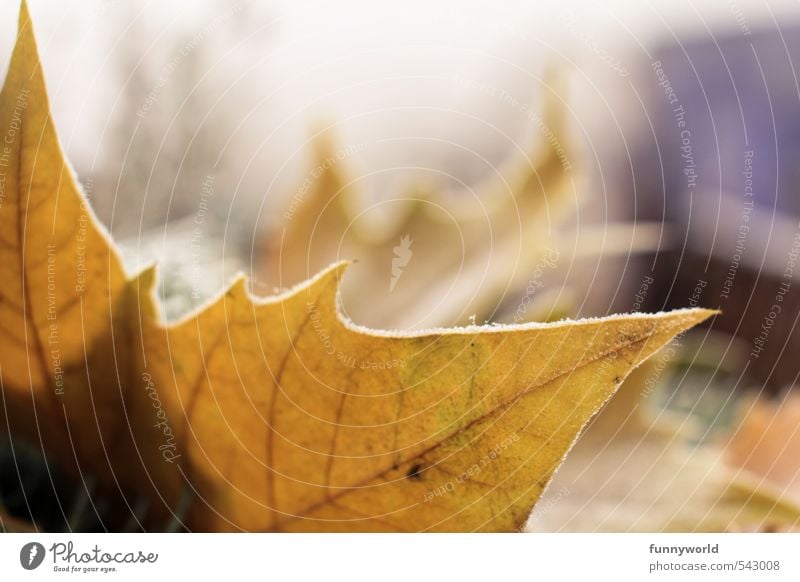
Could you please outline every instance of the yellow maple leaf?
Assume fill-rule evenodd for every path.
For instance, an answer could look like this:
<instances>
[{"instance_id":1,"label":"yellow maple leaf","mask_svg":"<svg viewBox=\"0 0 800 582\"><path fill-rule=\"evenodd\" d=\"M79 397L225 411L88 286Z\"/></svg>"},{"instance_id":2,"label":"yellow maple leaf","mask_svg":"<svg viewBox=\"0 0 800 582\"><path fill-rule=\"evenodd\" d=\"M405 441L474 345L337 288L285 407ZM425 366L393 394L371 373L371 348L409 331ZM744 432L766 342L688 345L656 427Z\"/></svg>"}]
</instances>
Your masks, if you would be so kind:
<instances>
[{"instance_id":1,"label":"yellow maple leaf","mask_svg":"<svg viewBox=\"0 0 800 582\"><path fill-rule=\"evenodd\" d=\"M707 318L712 312L699 309L581 321L499 327L478 326L404 334L366 330L343 319L337 307L337 289L346 264L337 263L284 295L267 299L251 298L241 278L208 307L169 327L162 325L152 298L153 268L128 280L114 248L87 206L58 144L27 9L23 1L18 40L0 99L0 130L12 138L4 151L0 230L4 233L0 344L0 375L5 413L1 421L13 434L41 444L56 461L81 476L94 475L105 490L118 493L130 506L133 495L153 498L152 516L175 510L183 491L193 492L187 526L207 530L458 530L512 530L520 527L585 423L612 394L628 372L676 334Z\"/></svg>"}]
</instances>

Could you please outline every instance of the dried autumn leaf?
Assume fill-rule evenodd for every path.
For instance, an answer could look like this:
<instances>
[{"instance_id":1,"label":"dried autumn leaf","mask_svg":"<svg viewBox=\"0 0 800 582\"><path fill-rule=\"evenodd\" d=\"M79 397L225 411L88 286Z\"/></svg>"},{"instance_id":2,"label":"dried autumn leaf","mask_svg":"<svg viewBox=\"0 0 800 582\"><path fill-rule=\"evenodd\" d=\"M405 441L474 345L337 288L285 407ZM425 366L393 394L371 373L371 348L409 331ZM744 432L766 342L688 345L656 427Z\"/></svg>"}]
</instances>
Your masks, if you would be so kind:
<instances>
[{"instance_id":1,"label":"dried autumn leaf","mask_svg":"<svg viewBox=\"0 0 800 582\"><path fill-rule=\"evenodd\" d=\"M241 281L217 304L170 331L167 340L175 353L197 355L175 363L164 349L150 348L149 366L166 385L176 375L175 408L188 411L190 434L180 435L201 495L225 518L196 506L211 521L194 520L216 530L235 524L246 529L443 529L447 530L512 529L520 525L586 420L598 409L629 370L677 332L707 317L707 312L684 311L668 315L625 317L583 322L494 328L476 327L403 336L369 332L346 323L337 315L336 288L343 266L336 266L288 295L263 303L249 300ZM477 473L458 479L475 466ZM197 345L209 346L197 354Z\"/></svg>"},{"instance_id":2,"label":"dried autumn leaf","mask_svg":"<svg viewBox=\"0 0 800 582\"><path fill-rule=\"evenodd\" d=\"M460 328L403 335L365 330L343 320L337 309L337 289L345 264L336 264L285 295L263 300L249 296L242 278L209 307L168 328L160 322L152 297L153 268L128 281L114 249L99 227L64 160L51 122L43 78L24 1L19 36L1 101L3 129L17 126L0 214L1 231L15 234L4 250L3 333L0 337L2 394L7 414L1 417L12 433L42 444L57 462L79 474L94 474L105 491L118 491L130 506L132 494L151 496L152 515L175 510L184 491L195 493L188 514L189 528L216 530L510 530L520 526L585 423L611 395L628 372L675 335L711 315L706 309L540 325ZM46 347L51 324L58 330L63 393L55 391L60 373ZM76 283L84 268L86 264L85 288ZM14 107L21 94L26 105Z\"/></svg>"},{"instance_id":3,"label":"dried autumn leaf","mask_svg":"<svg viewBox=\"0 0 800 582\"><path fill-rule=\"evenodd\" d=\"M343 258L356 259L362 266L343 287L343 304L350 316L374 326L410 329L465 323L471 315L479 321L490 320L503 301L522 293L538 260L555 252L549 247L568 206L575 203L575 180L565 126L566 108L562 100L565 75L554 73L548 79L546 101L540 125L544 133L534 152L511 161L482 183L449 196L427 186L414 186L402 195L367 208L348 166L347 149L338 149L329 131L321 130L313 140L313 164L306 182L290 201L280 223L273 228L265 249L263 276L269 284L285 287L303 281L324 267ZM364 302L362 294L365 287L372 290L372 301ZM379 210L392 208L391 218Z\"/></svg>"}]
</instances>

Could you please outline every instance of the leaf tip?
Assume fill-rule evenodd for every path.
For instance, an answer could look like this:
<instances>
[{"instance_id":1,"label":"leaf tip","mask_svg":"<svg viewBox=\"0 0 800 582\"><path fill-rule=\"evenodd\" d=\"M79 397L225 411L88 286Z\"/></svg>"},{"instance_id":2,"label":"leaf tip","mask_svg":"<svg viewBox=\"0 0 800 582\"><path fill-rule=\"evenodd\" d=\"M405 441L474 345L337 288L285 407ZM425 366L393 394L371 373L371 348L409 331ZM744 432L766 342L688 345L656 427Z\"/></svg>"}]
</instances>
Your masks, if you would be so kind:
<instances>
[{"instance_id":1,"label":"leaf tip","mask_svg":"<svg viewBox=\"0 0 800 582\"><path fill-rule=\"evenodd\" d=\"M722 311L718 309L704 308L693 308L688 311L692 314L692 318L696 325L710 318L722 313Z\"/></svg>"},{"instance_id":2,"label":"leaf tip","mask_svg":"<svg viewBox=\"0 0 800 582\"><path fill-rule=\"evenodd\" d=\"M317 287L328 284L333 281L339 281L347 268L358 261L349 259L343 259L330 264L326 267L314 273L308 273L303 281L295 286L288 293L308 287Z\"/></svg>"},{"instance_id":3,"label":"leaf tip","mask_svg":"<svg viewBox=\"0 0 800 582\"><path fill-rule=\"evenodd\" d=\"M341 279L346 271L355 261L351 260L340 260L330 265L321 271L314 277L310 281L313 286L327 286L332 283L335 283L334 289L338 290Z\"/></svg>"},{"instance_id":4,"label":"leaf tip","mask_svg":"<svg viewBox=\"0 0 800 582\"><path fill-rule=\"evenodd\" d=\"M247 298L250 296L246 284L247 280L245 274L240 272L235 275L228 288L225 294L227 296L235 299L242 298Z\"/></svg>"},{"instance_id":5,"label":"leaf tip","mask_svg":"<svg viewBox=\"0 0 800 582\"><path fill-rule=\"evenodd\" d=\"M143 268L133 279L133 285L145 293L150 293L154 288L157 277L157 266L155 263L151 263Z\"/></svg>"},{"instance_id":6,"label":"leaf tip","mask_svg":"<svg viewBox=\"0 0 800 582\"><path fill-rule=\"evenodd\" d=\"M30 29L31 25L31 20L29 11L27 3L27 0L21 0L20 7L18 22L18 30L19 32L17 41L19 42L21 36L26 29Z\"/></svg>"}]
</instances>

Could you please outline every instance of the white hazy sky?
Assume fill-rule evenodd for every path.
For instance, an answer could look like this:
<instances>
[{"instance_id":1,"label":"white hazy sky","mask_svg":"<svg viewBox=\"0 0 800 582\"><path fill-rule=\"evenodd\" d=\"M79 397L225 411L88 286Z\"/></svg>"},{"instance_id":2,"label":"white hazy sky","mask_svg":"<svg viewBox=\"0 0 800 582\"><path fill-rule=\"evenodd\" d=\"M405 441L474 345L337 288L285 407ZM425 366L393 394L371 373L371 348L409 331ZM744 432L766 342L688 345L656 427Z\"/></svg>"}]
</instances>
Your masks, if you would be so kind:
<instances>
[{"instance_id":1,"label":"white hazy sky","mask_svg":"<svg viewBox=\"0 0 800 582\"><path fill-rule=\"evenodd\" d=\"M392 51L394 65L422 75L437 75L436 65L450 68L458 61L465 70L486 65L479 56L486 53L511 59L520 46L533 45L541 61L551 50L563 51L579 61L592 58L592 52L564 25L567 14L573 29L594 37L603 50L613 54L618 44L649 45L674 34L707 35L738 28L737 13L750 28L781 26L800 19L799 0L551 0L536 2L513 0L404 0L400 2L365 0L291 0L275 1L242 0L226 3L251 6L254 13L251 31L269 38L271 56L259 63L272 77L264 76L264 83L286 82L279 75L325 59L330 79L353 67L355 53L369 54L401 44L451 48L459 55L444 62L424 62L419 51ZM76 109L97 112L92 102L115 88L112 54L127 42L139 42L142 52L157 50L159 40L205 27L219 14L220 4L204 0L29 0L58 117L74 117ZM0 58L4 63L12 47L18 6L16 0L0 2ZM326 83L307 79L287 89L292 98L338 100ZM125 16L136 15L148 24L150 37L133 39L125 31ZM237 41L228 39L222 49L235 52ZM517 63L525 67L534 66L535 58ZM363 81L375 73L367 71ZM335 70L337 59L342 70Z\"/></svg>"},{"instance_id":2,"label":"white hazy sky","mask_svg":"<svg viewBox=\"0 0 800 582\"><path fill-rule=\"evenodd\" d=\"M120 57L124 50L156 62L156 74L178 54L175 39L206 29L202 42L212 47L220 59L209 66L209 75L221 87L234 87L222 100L237 92L248 94L241 116L250 115L260 139L291 158L291 137L302 135L317 117L337 119L355 141L368 140L380 126L388 136L401 133L436 136L486 152L509 147L504 138L523 139L525 120L518 115L497 120L499 104L469 87L472 81L508 89L522 99L522 92L540 87L543 64L554 59L572 61L580 71L609 71L600 54L621 62L666 39L737 33L743 25L753 29L785 26L800 19L799 0L588 0L524 1L406 0L395 2L362 0L213 2L206 0L29 0L59 128L70 157L83 167L97 162L107 122L122 92ZM0 2L0 60L6 61L14 40L17 0ZM213 22L233 4L249 10L244 30ZM366 148L353 158L364 167L379 165L375 148ZM601 90L593 86L577 95L602 100ZM493 130L482 134L471 121L487 119ZM419 114L406 118L396 112L414 106ZM458 108L458 115L441 114Z\"/></svg>"}]
</instances>

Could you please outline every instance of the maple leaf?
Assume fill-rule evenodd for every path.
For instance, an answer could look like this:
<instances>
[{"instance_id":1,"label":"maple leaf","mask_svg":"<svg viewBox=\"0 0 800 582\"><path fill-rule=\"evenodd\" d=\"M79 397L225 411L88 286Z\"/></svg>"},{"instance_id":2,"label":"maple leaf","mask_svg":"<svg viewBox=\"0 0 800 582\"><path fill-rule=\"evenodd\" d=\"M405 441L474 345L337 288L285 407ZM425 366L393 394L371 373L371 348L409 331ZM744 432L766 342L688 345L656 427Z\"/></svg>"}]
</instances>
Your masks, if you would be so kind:
<instances>
[{"instance_id":1,"label":"maple leaf","mask_svg":"<svg viewBox=\"0 0 800 582\"><path fill-rule=\"evenodd\" d=\"M11 138L2 158L3 198L0 208L4 284L0 301L0 376L5 414L0 419L12 435L40 444L49 457L81 478L91 474L105 492L117 492L131 513L134 498L150 497L152 517L175 511L187 490L193 493L186 526L204 530L354 530L359 531L512 530L521 526L585 423L614 392L628 372L674 336L713 314L701 309L550 324L442 329L410 334L370 331L343 319L336 296L346 264L337 263L283 295L265 299L251 297L242 277L206 308L171 326L163 325L153 298L154 268L128 279L113 245L93 215L66 162L56 136L27 7L22 3L18 39L0 98L0 130Z\"/></svg>"}]
</instances>

